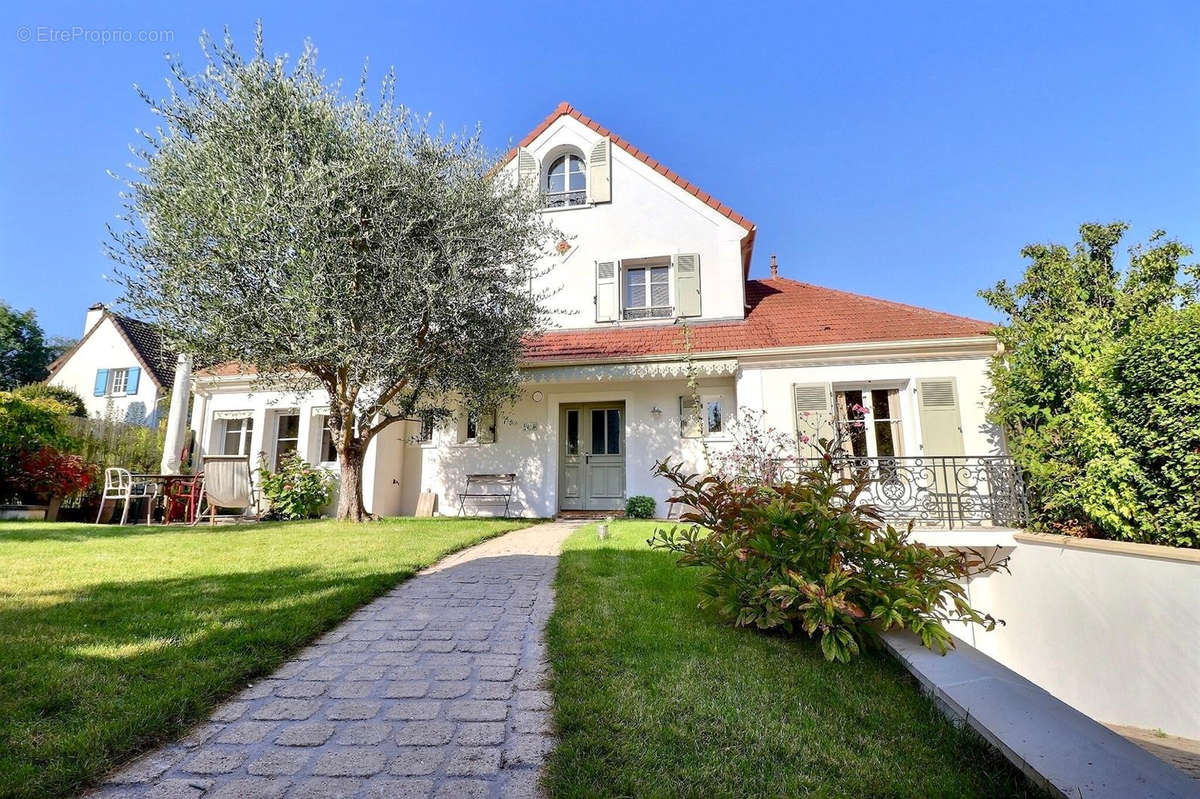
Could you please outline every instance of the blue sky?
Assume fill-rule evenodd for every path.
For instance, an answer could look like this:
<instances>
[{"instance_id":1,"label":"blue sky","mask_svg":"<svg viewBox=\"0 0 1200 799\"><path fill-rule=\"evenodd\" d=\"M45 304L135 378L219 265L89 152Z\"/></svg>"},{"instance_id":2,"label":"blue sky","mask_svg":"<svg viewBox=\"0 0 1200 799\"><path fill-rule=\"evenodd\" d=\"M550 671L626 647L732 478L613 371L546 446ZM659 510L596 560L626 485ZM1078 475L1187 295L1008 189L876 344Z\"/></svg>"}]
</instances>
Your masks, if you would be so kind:
<instances>
[{"instance_id":1,"label":"blue sky","mask_svg":"<svg viewBox=\"0 0 1200 799\"><path fill-rule=\"evenodd\" d=\"M252 3L7 4L0 14L0 298L19 308L34 307L48 334L77 335L87 305L117 293L102 277L113 268L102 252L106 223L119 211L118 186L105 172L126 165L135 128L151 122L132 84L161 90L167 50L199 66L198 33L227 25L248 49L256 17L264 19L268 49L294 53L311 37L329 74L356 80L366 58L376 75L395 65L402 101L457 130L479 122L497 152L522 136L565 99L759 224L753 274L766 274L769 253L777 252L785 276L983 318L996 318L974 293L1022 270L1018 249L1029 241L1073 241L1080 221L1128 220L1139 239L1157 227L1200 247L1200 3L858 3L711 3L330 3L314 9L276 1ZM171 31L173 42L97 42L69 38L75 26L84 30ZM68 32L66 42L45 42L49 28Z\"/></svg>"}]
</instances>

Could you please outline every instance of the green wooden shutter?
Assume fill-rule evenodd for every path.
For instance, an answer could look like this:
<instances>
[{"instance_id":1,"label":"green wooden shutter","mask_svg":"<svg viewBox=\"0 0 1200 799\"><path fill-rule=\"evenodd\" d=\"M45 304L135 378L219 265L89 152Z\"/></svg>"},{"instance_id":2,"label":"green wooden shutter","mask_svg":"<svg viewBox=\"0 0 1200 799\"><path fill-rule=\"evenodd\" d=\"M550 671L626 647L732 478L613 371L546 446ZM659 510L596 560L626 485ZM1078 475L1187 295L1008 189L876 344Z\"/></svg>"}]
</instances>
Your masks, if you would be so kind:
<instances>
[{"instance_id":1,"label":"green wooden shutter","mask_svg":"<svg viewBox=\"0 0 1200 799\"><path fill-rule=\"evenodd\" d=\"M126 394L130 395L137 394L140 375L140 367L130 367L127 371Z\"/></svg>"},{"instance_id":2,"label":"green wooden shutter","mask_svg":"<svg viewBox=\"0 0 1200 799\"><path fill-rule=\"evenodd\" d=\"M692 396L679 396L680 424L680 435L684 438L700 438L703 432L703 428L700 408L694 404Z\"/></svg>"},{"instance_id":3,"label":"green wooden shutter","mask_svg":"<svg viewBox=\"0 0 1200 799\"><path fill-rule=\"evenodd\" d=\"M831 384L826 383L812 383L808 384L793 384L792 388L795 425L799 453L801 457L812 457L820 454L819 440L824 439L832 439L834 432Z\"/></svg>"},{"instance_id":4,"label":"green wooden shutter","mask_svg":"<svg viewBox=\"0 0 1200 799\"><path fill-rule=\"evenodd\" d=\"M589 154L587 170L587 193L589 202L594 203L611 202L611 141L606 137L593 146Z\"/></svg>"},{"instance_id":5,"label":"green wooden shutter","mask_svg":"<svg viewBox=\"0 0 1200 799\"><path fill-rule=\"evenodd\" d=\"M484 444L494 443L496 439L497 413L493 410L488 411L482 411L478 414L477 429L477 439L479 443Z\"/></svg>"},{"instance_id":6,"label":"green wooden shutter","mask_svg":"<svg viewBox=\"0 0 1200 799\"><path fill-rule=\"evenodd\" d=\"M925 456L951 456L964 454L964 448L960 413L954 377L920 379L916 380L917 386L919 413L922 435L922 451Z\"/></svg>"},{"instance_id":7,"label":"green wooden shutter","mask_svg":"<svg viewBox=\"0 0 1200 799\"><path fill-rule=\"evenodd\" d=\"M596 321L600 322L617 320L619 311L617 270L615 261L597 261L596 266L596 292L595 296L596 314Z\"/></svg>"},{"instance_id":8,"label":"green wooden shutter","mask_svg":"<svg viewBox=\"0 0 1200 799\"><path fill-rule=\"evenodd\" d=\"M679 254L674 257L675 289L675 315L679 317L692 317L701 315L701 294L699 260L699 254Z\"/></svg>"},{"instance_id":9,"label":"green wooden shutter","mask_svg":"<svg viewBox=\"0 0 1200 799\"><path fill-rule=\"evenodd\" d=\"M521 187L531 191L538 191L539 168L537 158L527 149L521 146L518 150L518 181Z\"/></svg>"},{"instance_id":10,"label":"green wooden shutter","mask_svg":"<svg viewBox=\"0 0 1200 799\"><path fill-rule=\"evenodd\" d=\"M108 378L109 370L105 369L99 369L96 373L94 385L94 396L104 396L107 390Z\"/></svg>"}]
</instances>

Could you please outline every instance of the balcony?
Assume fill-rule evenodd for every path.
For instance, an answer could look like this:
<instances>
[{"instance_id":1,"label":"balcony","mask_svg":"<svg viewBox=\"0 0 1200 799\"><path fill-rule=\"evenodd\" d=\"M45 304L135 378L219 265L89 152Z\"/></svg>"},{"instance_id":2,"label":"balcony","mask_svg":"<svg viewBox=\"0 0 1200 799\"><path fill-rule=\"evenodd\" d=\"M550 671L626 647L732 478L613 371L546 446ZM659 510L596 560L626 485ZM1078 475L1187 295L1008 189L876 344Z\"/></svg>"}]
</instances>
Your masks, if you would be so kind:
<instances>
[{"instance_id":1,"label":"balcony","mask_svg":"<svg viewBox=\"0 0 1200 799\"><path fill-rule=\"evenodd\" d=\"M1022 476L1009 456L943 456L861 457L848 455L839 459L838 465L848 475L863 470L871 481L860 497L861 501L876 506L885 520L894 525L906 524L911 520L916 526L955 529L970 527L1021 528L1028 522L1028 510ZM780 480L793 480L800 470L813 468L821 462L816 457L789 461L780 465Z\"/></svg>"}]
</instances>

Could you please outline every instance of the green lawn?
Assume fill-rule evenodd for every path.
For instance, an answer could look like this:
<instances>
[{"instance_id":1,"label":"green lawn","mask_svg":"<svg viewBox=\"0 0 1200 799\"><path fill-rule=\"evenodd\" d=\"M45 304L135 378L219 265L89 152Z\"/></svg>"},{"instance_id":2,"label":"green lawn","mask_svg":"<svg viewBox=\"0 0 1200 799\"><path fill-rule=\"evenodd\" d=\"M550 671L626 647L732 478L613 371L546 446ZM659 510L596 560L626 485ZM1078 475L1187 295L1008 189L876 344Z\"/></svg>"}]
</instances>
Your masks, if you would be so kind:
<instances>
[{"instance_id":1,"label":"green lawn","mask_svg":"<svg viewBox=\"0 0 1200 799\"><path fill-rule=\"evenodd\" d=\"M366 602L448 553L529 522L493 520L397 520L360 525L323 521L192 528L126 527L0 521L0 797L41 797L74 793L132 754L178 734L251 679L270 672L294 652Z\"/></svg>"},{"instance_id":2,"label":"green lawn","mask_svg":"<svg viewBox=\"0 0 1200 799\"><path fill-rule=\"evenodd\" d=\"M645 542L656 525L646 522L617 522L608 541L597 542L594 525L583 528L569 538L558 570L556 607L548 631L549 654L554 667L555 724L561 737L548 766L546 786L553 797L616 796L687 797L746 796L950 797L1038 795L1022 776L979 738L945 720L902 668L884 653L872 652L848 665L827 663L813 643L724 626L712 613L697 610L699 570L676 568L673 555L650 550Z\"/></svg>"}]
</instances>

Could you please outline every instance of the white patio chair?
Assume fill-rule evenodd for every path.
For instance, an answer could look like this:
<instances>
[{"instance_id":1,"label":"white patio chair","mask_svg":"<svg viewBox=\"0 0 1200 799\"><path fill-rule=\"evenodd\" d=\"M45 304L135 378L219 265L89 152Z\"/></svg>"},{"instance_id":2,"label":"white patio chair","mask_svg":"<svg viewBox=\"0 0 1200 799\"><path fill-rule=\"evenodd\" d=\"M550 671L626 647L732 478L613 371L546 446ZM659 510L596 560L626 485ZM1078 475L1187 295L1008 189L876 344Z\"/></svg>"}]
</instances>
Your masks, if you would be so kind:
<instances>
[{"instance_id":1,"label":"white patio chair","mask_svg":"<svg viewBox=\"0 0 1200 799\"><path fill-rule=\"evenodd\" d=\"M127 521L131 502L136 499L145 499L147 503L147 524L150 524L153 507L153 500L157 497L158 487L156 483L148 482L135 482L130 472L124 468L110 467L105 470L105 484L96 521L98 525L103 514L105 502L109 500L116 502L124 501L120 524L124 525Z\"/></svg>"},{"instance_id":2,"label":"white patio chair","mask_svg":"<svg viewBox=\"0 0 1200 799\"><path fill-rule=\"evenodd\" d=\"M208 456L203 459L203 484L197 505L198 509L207 501L210 524L215 524L217 508L241 509L240 518L245 518L250 510L257 521L259 515L248 456ZM203 511L198 510L194 525L203 517Z\"/></svg>"}]
</instances>

